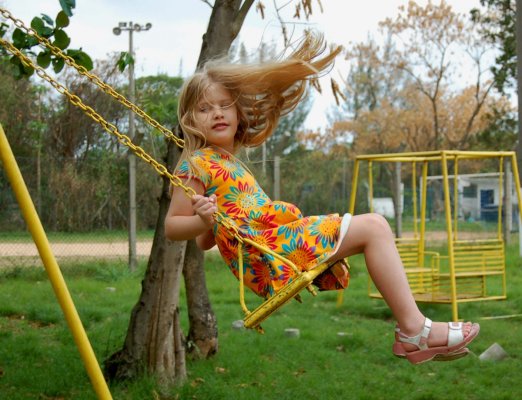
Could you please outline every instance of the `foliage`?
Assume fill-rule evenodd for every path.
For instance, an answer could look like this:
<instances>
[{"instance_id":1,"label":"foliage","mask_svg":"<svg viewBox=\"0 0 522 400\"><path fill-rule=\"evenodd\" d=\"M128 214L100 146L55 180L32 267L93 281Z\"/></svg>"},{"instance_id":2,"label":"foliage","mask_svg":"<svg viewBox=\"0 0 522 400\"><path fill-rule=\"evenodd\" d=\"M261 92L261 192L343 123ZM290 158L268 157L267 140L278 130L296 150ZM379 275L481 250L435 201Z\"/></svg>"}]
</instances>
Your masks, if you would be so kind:
<instances>
[{"instance_id":1,"label":"foliage","mask_svg":"<svg viewBox=\"0 0 522 400\"><path fill-rule=\"evenodd\" d=\"M400 8L400 14L394 19L389 18L381 23L384 35L388 40L381 49L371 38L367 43L355 44L346 54L352 61L351 74L347 81L347 96L350 100L345 104L348 115L335 124L329 133L330 138L342 135L353 139L352 150L357 154L429 150L446 148L468 150L480 140L482 132L493 129L498 118L510 118L513 110L504 98L491 95L492 81L488 78L484 64L490 50L479 34L477 25L464 19L462 15L454 13L450 6L443 1L438 5L430 3L422 7L413 2ZM468 68L470 63L473 69L466 83L461 70ZM456 61L467 56L467 65ZM499 149L500 142L489 150Z\"/></svg>"},{"instance_id":2,"label":"foliage","mask_svg":"<svg viewBox=\"0 0 522 400\"><path fill-rule=\"evenodd\" d=\"M59 0L62 9L67 16L70 17L72 16L72 10L74 9L76 5L76 1L74 0Z\"/></svg>"},{"instance_id":3,"label":"foliage","mask_svg":"<svg viewBox=\"0 0 522 400\"><path fill-rule=\"evenodd\" d=\"M70 57L79 65L90 71L93 67L93 63L89 55L84 52L80 49L68 49L71 40L64 29L69 25L69 17L74 6L74 1L68 0L61 0L63 10L58 13L54 20L46 14L42 14L41 17L34 17L31 22L30 26L38 35L48 40L57 48L64 51L65 54ZM45 69L52 66L54 72L57 73L61 72L65 64L64 60L60 57L55 55L48 48L40 49L37 38L33 35L17 27L12 33L12 42L16 48L22 50L29 55L36 56L36 64ZM30 77L34 72L34 68L23 64L19 58L14 55L10 57L10 62L14 67L13 71L17 78ZM40 50L36 53L35 48ZM6 32L4 28L1 32Z\"/></svg>"},{"instance_id":4,"label":"foliage","mask_svg":"<svg viewBox=\"0 0 522 400\"><path fill-rule=\"evenodd\" d=\"M40 101L45 91L42 87L27 80L16 80L11 72L8 60L0 58L0 97L2 100L2 106L0 109L0 121L4 129L10 140L10 144L16 154L21 156L34 154L34 150L38 147L41 130L40 120L40 113L45 114L45 108Z\"/></svg>"},{"instance_id":5,"label":"foliage","mask_svg":"<svg viewBox=\"0 0 522 400\"><path fill-rule=\"evenodd\" d=\"M122 72L125 70L128 65L134 64L135 60L129 52L121 52L119 58L117 62L118 69Z\"/></svg>"},{"instance_id":6,"label":"foliage","mask_svg":"<svg viewBox=\"0 0 522 400\"><path fill-rule=\"evenodd\" d=\"M177 112L179 92L183 81L182 77L172 77L165 74L161 74L154 76L149 76L141 77L136 80L136 87L137 99L146 113L154 119L161 122L164 126L173 127L177 124Z\"/></svg>"},{"instance_id":7,"label":"foliage","mask_svg":"<svg viewBox=\"0 0 522 400\"><path fill-rule=\"evenodd\" d=\"M495 86L500 92L505 93L507 89L516 87L517 65L516 42L516 0L480 0L481 5L487 7L487 11L483 12L476 8L471 11L472 17L474 21L482 26L481 32L487 41L498 46L500 53L496 58L496 65L491 67L495 81Z\"/></svg>"}]
</instances>

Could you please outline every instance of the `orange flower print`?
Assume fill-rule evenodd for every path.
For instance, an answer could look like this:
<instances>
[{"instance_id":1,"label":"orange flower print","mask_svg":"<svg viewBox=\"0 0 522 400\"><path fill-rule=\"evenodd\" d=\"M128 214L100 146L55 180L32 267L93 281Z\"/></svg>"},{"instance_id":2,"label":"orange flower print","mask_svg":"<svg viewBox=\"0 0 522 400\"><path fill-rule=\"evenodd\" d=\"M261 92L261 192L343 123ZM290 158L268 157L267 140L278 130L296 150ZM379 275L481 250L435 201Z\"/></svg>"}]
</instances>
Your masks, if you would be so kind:
<instances>
[{"instance_id":1,"label":"orange flower print","mask_svg":"<svg viewBox=\"0 0 522 400\"><path fill-rule=\"evenodd\" d=\"M215 172L215 178L222 176L224 182L230 179L233 181L244 176L245 171L241 165L233 161L228 158L224 158L216 161L210 161L210 170Z\"/></svg>"},{"instance_id":2,"label":"orange flower print","mask_svg":"<svg viewBox=\"0 0 522 400\"><path fill-rule=\"evenodd\" d=\"M315 253L316 247L314 246L310 247L307 242L306 242L300 237L298 240L292 239L289 244L283 244L282 246L283 252L284 250L283 256L294 263L298 268L302 270L309 269L314 263L316 259Z\"/></svg>"},{"instance_id":3,"label":"orange flower print","mask_svg":"<svg viewBox=\"0 0 522 400\"><path fill-rule=\"evenodd\" d=\"M319 219L311 225L311 231L312 235L316 236L315 244L319 244L320 243L322 247L326 248L329 247L334 248L338 234L339 228L339 224L338 220L328 215L327 217Z\"/></svg>"},{"instance_id":4,"label":"orange flower print","mask_svg":"<svg viewBox=\"0 0 522 400\"><path fill-rule=\"evenodd\" d=\"M255 191L254 187L250 186L246 183L238 182L238 187L231 186L229 190L230 192L223 197L227 200L223 205L226 209L226 214L239 215L248 215L249 211L266 203L266 200L261 193Z\"/></svg>"},{"instance_id":5,"label":"orange flower print","mask_svg":"<svg viewBox=\"0 0 522 400\"><path fill-rule=\"evenodd\" d=\"M252 264L252 268L251 270L254 277L251 281L252 284L254 284L255 290L258 294L265 296L268 294L273 294L273 290L271 290L271 273L270 268L262 259L258 259Z\"/></svg>"}]
</instances>

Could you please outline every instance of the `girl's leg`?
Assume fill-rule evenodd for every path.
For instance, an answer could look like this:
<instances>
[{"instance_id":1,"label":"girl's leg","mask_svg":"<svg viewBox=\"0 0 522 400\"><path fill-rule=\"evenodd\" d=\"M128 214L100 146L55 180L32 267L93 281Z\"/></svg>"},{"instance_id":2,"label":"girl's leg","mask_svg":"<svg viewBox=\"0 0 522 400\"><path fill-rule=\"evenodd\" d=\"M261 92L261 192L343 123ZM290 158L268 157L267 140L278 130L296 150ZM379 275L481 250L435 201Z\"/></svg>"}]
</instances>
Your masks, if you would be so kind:
<instances>
[{"instance_id":1,"label":"girl's leg","mask_svg":"<svg viewBox=\"0 0 522 400\"><path fill-rule=\"evenodd\" d=\"M415 336L421 331L424 324L425 317L418 308L411 292L403 266L395 244L394 234L385 218L377 214L364 214L352 216L347 235L341 243L334 259L341 259L355 254L364 253L368 271L375 285L390 308L399 325L401 332L408 336ZM434 323L428 340L429 347L446 345L447 341L448 327L447 323ZM466 337L471 328L471 323L465 323L463 329L463 333ZM404 345L407 350L414 350L416 346Z\"/></svg>"}]
</instances>

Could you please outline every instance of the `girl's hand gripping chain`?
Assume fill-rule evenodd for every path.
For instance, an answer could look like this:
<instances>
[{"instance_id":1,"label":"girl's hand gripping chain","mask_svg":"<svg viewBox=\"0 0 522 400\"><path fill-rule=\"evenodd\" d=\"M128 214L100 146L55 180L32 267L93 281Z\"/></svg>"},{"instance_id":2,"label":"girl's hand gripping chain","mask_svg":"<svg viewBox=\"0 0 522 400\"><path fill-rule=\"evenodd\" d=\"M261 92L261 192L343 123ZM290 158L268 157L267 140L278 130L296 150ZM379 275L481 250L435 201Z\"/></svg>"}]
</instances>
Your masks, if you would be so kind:
<instances>
[{"instance_id":1,"label":"girl's hand gripping chain","mask_svg":"<svg viewBox=\"0 0 522 400\"><path fill-rule=\"evenodd\" d=\"M214 219L213 214L217 212L216 197L217 196L213 195L207 197L200 195L195 195L191 197L192 206L194 211L210 229L212 228L215 223Z\"/></svg>"}]
</instances>

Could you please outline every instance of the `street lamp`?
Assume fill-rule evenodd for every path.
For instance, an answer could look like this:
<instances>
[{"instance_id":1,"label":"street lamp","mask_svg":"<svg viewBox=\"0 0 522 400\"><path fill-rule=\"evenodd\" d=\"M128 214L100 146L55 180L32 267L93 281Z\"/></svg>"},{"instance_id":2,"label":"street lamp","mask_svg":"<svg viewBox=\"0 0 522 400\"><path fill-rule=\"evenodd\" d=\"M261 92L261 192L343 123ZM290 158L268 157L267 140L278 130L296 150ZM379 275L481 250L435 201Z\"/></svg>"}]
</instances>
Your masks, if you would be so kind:
<instances>
[{"instance_id":1,"label":"street lamp","mask_svg":"<svg viewBox=\"0 0 522 400\"><path fill-rule=\"evenodd\" d=\"M128 155L129 187L129 223L128 227L129 253L129 270L134 271L137 265L136 242L136 158L129 150ZM131 60L129 67L129 91L128 95L130 103L135 103L134 63L135 59L133 49L133 33L151 29L152 24L141 25L132 22L119 22L117 27L113 27L113 33L118 36L124 31L129 31L129 53ZM134 133L135 129L134 120L134 114L132 110L129 110L129 130L128 135L131 140L134 139Z\"/></svg>"}]
</instances>

